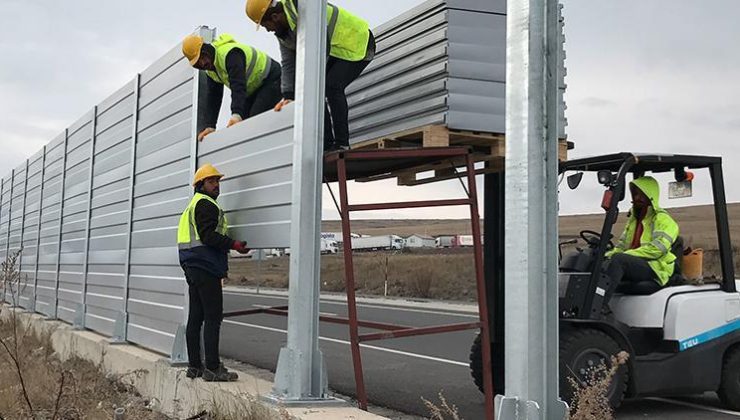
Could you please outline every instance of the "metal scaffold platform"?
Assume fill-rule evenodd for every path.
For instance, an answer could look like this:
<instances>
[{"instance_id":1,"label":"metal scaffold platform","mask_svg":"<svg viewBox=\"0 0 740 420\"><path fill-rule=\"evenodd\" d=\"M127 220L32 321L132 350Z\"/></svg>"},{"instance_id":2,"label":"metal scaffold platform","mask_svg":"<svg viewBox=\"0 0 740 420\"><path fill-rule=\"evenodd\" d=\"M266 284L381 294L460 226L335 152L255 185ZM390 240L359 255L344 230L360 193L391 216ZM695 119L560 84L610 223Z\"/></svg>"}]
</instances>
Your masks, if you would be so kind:
<instances>
[{"instance_id":1,"label":"metal scaffold platform","mask_svg":"<svg viewBox=\"0 0 740 420\"><path fill-rule=\"evenodd\" d=\"M345 288L347 296L348 318L324 315L318 317L323 322L348 325L356 386L356 396L359 407L366 410L368 402L364 381L360 343L379 340L453 332L480 328L484 342L489 342L488 304L485 290L480 220L475 176L473 150L469 147L411 148L343 151L330 153L324 156L323 174L325 183L337 182L339 187L339 202L331 191L341 217L344 245L344 250ZM469 206L473 238L473 248L479 312L479 320L475 322L417 327L385 323L362 321L358 317L355 288L355 278L351 240L351 213L363 211L409 208L438 207L444 206ZM464 198L454 199L355 204L350 204L347 189L348 181L373 177L403 169L449 161L456 162L465 161L466 172L459 178L465 194ZM493 420L493 392L490 347L484 345L483 352L486 417ZM258 314L288 316L288 306L273 307L223 313L225 318ZM360 327L377 331L360 334Z\"/></svg>"}]
</instances>

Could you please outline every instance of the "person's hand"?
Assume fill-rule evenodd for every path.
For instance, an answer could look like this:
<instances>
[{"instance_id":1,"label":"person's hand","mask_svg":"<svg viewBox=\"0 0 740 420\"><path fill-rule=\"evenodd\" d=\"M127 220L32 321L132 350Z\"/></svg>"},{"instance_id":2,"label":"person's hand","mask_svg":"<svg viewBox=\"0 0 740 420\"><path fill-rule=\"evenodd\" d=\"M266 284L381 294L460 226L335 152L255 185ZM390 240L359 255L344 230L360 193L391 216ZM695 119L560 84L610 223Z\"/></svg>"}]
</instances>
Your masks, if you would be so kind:
<instances>
[{"instance_id":1,"label":"person's hand","mask_svg":"<svg viewBox=\"0 0 740 420\"><path fill-rule=\"evenodd\" d=\"M227 128L239 123L243 121L242 117L238 114L232 114L232 115L227 124Z\"/></svg>"},{"instance_id":2,"label":"person's hand","mask_svg":"<svg viewBox=\"0 0 740 420\"><path fill-rule=\"evenodd\" d=\"M215 128L211 127L208 127L201 131L197 136L197 140L199 141L203 141L204 138L210 134L216 131Z\"/></svg>"},{"instance_id":3,"label":"person's hand","mask_svg":"<svg viewBox=\"0 0 740 420\"><path fill-rule=\"evenodd\" d=\"M234 241L231 248L241 254L246 254L251 250L246 246L246 242L242 241Z\"/></svg>"},{"instance_id":4,"label":"person's hand","mask_svg":"<svg viewBox=\"0 0 740 420\"><path fill-rule=\"evenodd\" d=\"M275 112L279 112L287 105L293 101L289 99L283 99L275 105L274 110Z\"/></svg>"}]
</instances>

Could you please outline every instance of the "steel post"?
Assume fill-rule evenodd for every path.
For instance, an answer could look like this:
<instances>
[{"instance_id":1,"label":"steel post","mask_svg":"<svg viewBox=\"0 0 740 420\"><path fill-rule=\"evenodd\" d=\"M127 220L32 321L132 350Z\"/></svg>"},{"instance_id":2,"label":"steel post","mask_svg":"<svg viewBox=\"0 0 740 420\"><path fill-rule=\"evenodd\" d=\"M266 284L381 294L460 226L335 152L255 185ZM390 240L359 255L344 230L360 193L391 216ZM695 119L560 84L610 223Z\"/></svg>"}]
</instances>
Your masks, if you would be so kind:
<instances>
[{"instance_id":1,"label":"steel post","mask_svg":"<svg viewBox=\"0 0 740 420\"><path fill-rule=\"evenodd\" d=\"M26 201L28 186L28 175L29 161L27 158L25 162L24 179L24 186L23 197L21 207L21 221L19 243L19 253L17 263L17 268L19 275L18 284L18 288L16 292L17 303L13 306L18 306L22 307L23 295L27 286L28 279L24 275L22 270L23 250L24 243L23 242L25 230Z\"/></svg>"},{"instance_id":2,"label":"steel post","mask_svg":"<svg viewBox=\"0 0 740 420\"><path fill-rule=\"evenodd\" d=\"M567 407L558 397L557 224L557 104L559 23L558 18L558 2L554 0L509 0L507 6L507 45L505 207L507 249L505 256L505 350L506 396L496 397L497 419L565 419Z\"/></svg>"},{"instance_id":3,"label":"steel post","mask_svg":"<svg viewBox=\"0 0 740 420\"><path fill-rule=\"evenodd\" d=\"M85 234L85 240L83 260L83 272L80 303L78 307L73 326L77 329L85 329L86 319L86 299L88 276L89 268L90 236L92 201L95 152L95 148L97 124L97 113L98 109L95 105L92 110L91 123L91 127L90 154L88 160L89 164L88 177L89 188L88 189L88 199L86 211Z\"/></svg>"},{"instance_id":4,"label":"steel post","mask_svg":"<svg viewBox=\"0 0 740 420\"><path fill-rule=\"evenodd\" d=\"M44 181L46 161L46 154L47 146L45 145L42 150L41 174L40 175L41 180L39 188L38 214L37 229L36 249L34 273L33 296L30 308L32 312L36 311L38 276L39 261L41 240L40 234L41 230L41 222L43 203Z\"/></svg>"},{"instance_id":5,"label":"steel post","mask_svg":"<svg viewBox=\"0 0 740 420\"><path fill-rule=\"evenodd\" d=\"M322 354L318 347L319 327L321 191L323 177L324 87L326 56L326 0L298 2L296 93L293 154L293 182L291 220L291 240L289 304L287 346L280 351L272 398L285 403L327 401L327 378Z\"/></svg>"},{"instance_id":6,"label":"steel post","mask_svg":"<svg viewBox=\"0 0 740 420\"><path fill-rule=\"evenodd\" d=\"M8 203L8 225L6 235L6 239L5 260L6 264L9 260L10 246L10 234L12 218L12 212L13 208L12 203L13 199L15 176L15 169L11 170L10 189L10 193ZM4 290L3 295L6 302L12 304L13 306L13 302L9 301L7 297L8 285L8 279L3 279L3 284ZM12 290L12 284L11 287L11 293L13 293Z\"/></svg>"},{"instance_id":7,"label":"steel post","mask_svg":"<svg viewBox=\"0 0 740 420\"><path fill-rule=\"evenodd\" d=\"M48 317L56 320L58 313L58 301L61 258L61 242L63 231L63 220L65 195L66 177L66 170L69 136L69 130L65 128L60 178L60 190L59 213L59 218L58 220L59 226L57 234L57 257L55 267L54 294L53 309L53 314Z\"/></svg>"}]
</instances>

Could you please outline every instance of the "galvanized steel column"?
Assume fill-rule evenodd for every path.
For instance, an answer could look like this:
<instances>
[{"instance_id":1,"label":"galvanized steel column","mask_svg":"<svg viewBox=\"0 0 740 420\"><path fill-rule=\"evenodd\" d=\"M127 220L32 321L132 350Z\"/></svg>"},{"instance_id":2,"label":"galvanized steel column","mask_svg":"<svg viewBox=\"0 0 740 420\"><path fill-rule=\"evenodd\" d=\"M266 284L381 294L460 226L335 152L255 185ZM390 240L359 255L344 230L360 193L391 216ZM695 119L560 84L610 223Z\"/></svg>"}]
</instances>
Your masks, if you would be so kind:
<instances>
[{"instance_id":1,"label":"galvanized steel column","mask_svg":"<svg viewBox=\"0 0 740 420\"><path fill-rule=\"evenodd\" d=\"M83 273L81 289L81 299L74 323L75 328L85 329L86 300L87 282L89 267L89 250L92 200L94 165L95 148L97 121L97 106L94 106L92 111L91 124L91 133L89 163L88 180L89 184L88 193L88 201L86 210L85 225L85 241L83 259Z\"/></svg>"},{"instance_id":2,"label":"galvanized steel column","mask_svg":"<svg viewBox=\"0 0 740 420\"><path fill-rule=\"evenodd\" d=\"M19 274L18 289L16 292L17 305L22 307L22 297L24 291L27 286L27 278L23 278L22 268L23 246L23 239L25 228L26 200L27 192L29 160L27 158L25 162L24 179L24 186L23 197L21 207L21 222L19 244L19 253L17 263L17 269Z\"/></svg>"},{"instance_id":3,"label":"galvanized steel column","mask_svg":"<svg viewBox=\"0 0 740 420\"><path fill-rule=\"evenodd\" d=\"M33 296L30 310L34 312L36 311L37 292L38 274L40 250L40 241L41 221L43 202L44 181L47 145L45 145L42 150L41 172L40 177L40 186L38 206L37 236L36 247L36 251L34 273Z\"/></svg>"},{"instance_id":4,"label":"galvanized steel column","mask_svg":"<svg viewBox=\"0 0 740 420\"><path fill-rule=\"evenodd\" d=\"M69 137L69 129L65 129L62 156L60 179L60 188L59 215L59 226L57 236L57 257L55 271L54 291L53 314L50 318L52 319L56 319L58 314L58 290L60 275L61 251L61 242L63 230L63 217L65 193L66 175L66 168Z\"/></svg>"},{"instance_id":5,"label":"galvanized steel column","mask_svg":"<svg viewBox=\"0 0 740 420\"><path fill-rule=\"evenodd\" d=\"M289 306L287 346L281 349L272 397L283 402L306 402L327 399L327 378L322 354L318 346L319 328L321 191L323 164L324 98L324 87L326 56L326 0L299 2L298 9L296 90L293 161L293 182L291 216L291 249L289 279Z\"/></svg>"},{"instance_id":6,"label":"galvanized steel column","mask_svg":"<svg viewBox=\"0 0 740 420\"><path fill-rule=\"evenodd\" d=\"M506 397L498 396L496 402L497 418L502 420L517 419L565 419L567 406L558 398L558 328L557 237L557 117L558 47L559 37L558 4L557 0L509 0L507 7L507 58L505 218L507 249L505 255L505 351Z\"/></svg>"},{"instance_id":7,"label":"galvanized steel column","mask_svg":"<svg viewBox=\"0 0 740 420\"><path fill-rule=\"evenodd\" d=\"M132 127L130 160L128 210L128 216L126 234L126 243L124 263L124 272L122 290L122 307L115 324L113 337L111 339L112 343L119 344L127 343L128 305L130 274L130 262L132 239L133 208L136 164L136 149L138 134L138 125L140 86L141 75L137 74L133 81L133 96Z\"/></svg>"}]
</instances>

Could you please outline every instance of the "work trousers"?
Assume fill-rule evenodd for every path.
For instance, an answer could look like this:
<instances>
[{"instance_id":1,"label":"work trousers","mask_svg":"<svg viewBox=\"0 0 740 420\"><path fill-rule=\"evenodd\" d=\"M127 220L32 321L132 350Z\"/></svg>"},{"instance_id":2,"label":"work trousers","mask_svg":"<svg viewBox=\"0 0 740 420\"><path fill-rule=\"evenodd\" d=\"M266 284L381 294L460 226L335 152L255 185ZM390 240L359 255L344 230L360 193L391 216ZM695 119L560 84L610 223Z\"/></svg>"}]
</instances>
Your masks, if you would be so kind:
<instances>
[{"instance_id":1,"label":"work trousers","mask_svg":"<svg viewBox=\"0 0 740 420\"><path fill-rule=\"evenodd\" d=\"M220 329L223 317L223 300L221 279L204 270L188 267L185 271L186 280L189 287L189 311L186 332L187 347L190 367L202 368L201 349L201 328L203 332L203 345L205 352L205 367L210 370L214 370L220 365L219 350Z\"/></svg>"},{"instance_id":2,"label":"work trousers","mask_svg":"<svg viewBox=\"0 0 740 420\"><path fill-rule=\"evenodd\" d=\"M622 253L619 253L612 256L608 263L606 273L611 280L611 285L605 296L605 303L608 303L612 295L616 291L620 284L646 282L653 282L655 285L654 291L658 291L661 287L657 281L657 276L645 259Z\"/></svg>"},{"instance_id":3,"label":"work trousers","mask_svg":"<svg viewBox=\"0 0 740 420\"><path fill-rule=\"evenodd\" d=\"M246 106L247 114L244 119L253 117L254 116L273 109L276 104L282 99L281 86L281 69L280 65L273 61L270 62L271 67L268 75L265 79L262 84L251 96L247 97L247 101Z\"/></svg>"},{"instance_id":4,"label":"work trousers","mask_svg":"<svg viewBox=\"0 0 740 420\"><path fill-rule=\"evenodd\" d=\"M349 147L348 104L345 91L348 86L361 75L362 71L371 63L366 60L353 62L331 57L327 61L326 72L326 97L324 141L324 150L335 144L341 146ZM371 33L369 48L374 49L374 39Z\"/></svg>"}]
</instances>

